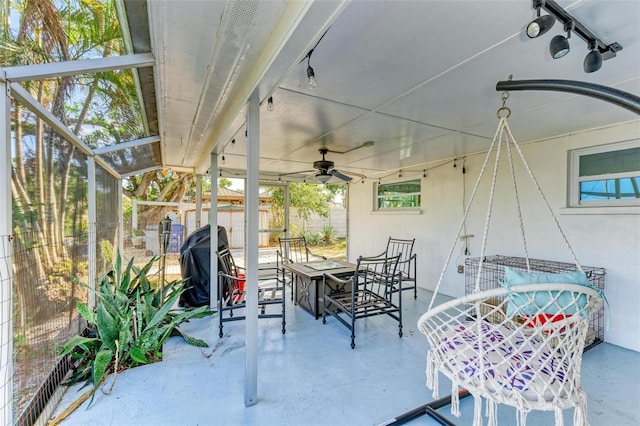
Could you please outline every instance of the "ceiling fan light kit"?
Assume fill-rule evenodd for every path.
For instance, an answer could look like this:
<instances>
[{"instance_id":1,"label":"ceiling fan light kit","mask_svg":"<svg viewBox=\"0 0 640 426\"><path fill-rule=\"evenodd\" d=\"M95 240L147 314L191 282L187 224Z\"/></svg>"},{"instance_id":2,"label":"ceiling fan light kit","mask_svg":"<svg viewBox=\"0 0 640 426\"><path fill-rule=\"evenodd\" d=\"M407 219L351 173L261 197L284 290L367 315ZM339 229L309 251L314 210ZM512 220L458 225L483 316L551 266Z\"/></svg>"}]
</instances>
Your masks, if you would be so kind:
<instances>
[{"instance_id":1,"label":"ceiling fan light kit","mask_svg":"<svg viewBox=\"0 0 640 426\"><path fill-rule=\"evenodd\" d=\"M567 36L557 35L552 38L549 48L551 56L555 59L563 58L570 50L568 39L571 37L571 32L575 33L588 44L590 51L585 58L583 67L585 72L589 73L594 72L600 69L602 65L602 61L615 57L618 51L622 50L622 46L616 42L610 44L606 44L583 24L567 12L553 0L532 0L533 7L536 11L537 17L529 23L526 29L526 33L529 38L536 38L550 30L556 20L562 22ZM540 11L543 7L549 14L540 16Z\"/></svg>"}]
</instances>

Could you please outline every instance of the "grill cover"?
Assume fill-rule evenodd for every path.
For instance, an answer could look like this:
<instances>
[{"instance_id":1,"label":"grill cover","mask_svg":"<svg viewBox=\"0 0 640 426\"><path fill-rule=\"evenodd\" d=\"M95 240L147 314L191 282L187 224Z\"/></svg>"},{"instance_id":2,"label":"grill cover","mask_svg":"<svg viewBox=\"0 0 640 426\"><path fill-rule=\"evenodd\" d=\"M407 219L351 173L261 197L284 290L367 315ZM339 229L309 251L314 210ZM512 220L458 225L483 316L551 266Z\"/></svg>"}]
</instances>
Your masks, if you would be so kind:
<instances>
[{"instance_id":1,"label":"grill cover","mask_svg":"<svg viewBox=\"0 0 640 426\"><path fill-rule=\"evenodd\" d=\"M186 290L181 296L180 301L181 306L199 307L200 306L208 305L210 300L210 258L211 254L210 229L210 225L205 225L189 235L180 249L180 258L181 274L184 279L188 279L185 284ZM218 225L218 236L217 249L218 251L228 247L228 241L226 229ZM220 264L218 267L220 271Z\"/></svg>"}]
</instances>

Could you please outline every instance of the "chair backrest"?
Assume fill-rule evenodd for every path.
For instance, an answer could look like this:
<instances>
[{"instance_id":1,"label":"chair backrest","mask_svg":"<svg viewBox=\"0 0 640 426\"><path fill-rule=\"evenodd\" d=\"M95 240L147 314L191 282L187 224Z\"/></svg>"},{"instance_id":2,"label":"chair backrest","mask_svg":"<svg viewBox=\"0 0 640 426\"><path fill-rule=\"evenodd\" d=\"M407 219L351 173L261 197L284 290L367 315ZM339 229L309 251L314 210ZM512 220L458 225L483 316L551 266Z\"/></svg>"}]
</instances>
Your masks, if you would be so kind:
<instances>
[{"instance_id":1,"label":"chair backrest","mask_svg":"<svg viewBox=\"0 0 640 426\"><path fill-rule=\"evenodd\" d=\"M308 251L305 237L296 237L294 238L279 238L280 250L280 255L281 253L283 263L294 263L309 262Z\"/></svg>"},{"instance_id":2,"label":"chair backrest","mask_svg":"<svg viewBox=\"0 0 640 426\"><path fill-rule=\"evenodd\" d=\"M411 262L410 261L413 254L413 246L416 239L401 239L390 237L387 244L386 255L388 257L392 257L400 255L398 266L398 270L402 273L404 278L412 276Z\"/></svg>"},{"instance_id":3,"label":"chair backrest","mask_svg":"<svg viewBox=\"0 0 640 426\"><path fill-rule=\"evenodd\" d=\"M393 288L397 280L396 276L399 271L397 270L400 254L390 257L358 257L356 270L353 281L358 291L363 289L365 292L371 292L383 297L390 299Z\"/></svg>"},{"instance_id":4,"label":"chair backrest","mask_svg":"<svg viewBox=\"0 0 640 426\"><path fill-rule=\"evenodd\" d=\"M233 288L233 280L231 277L238 277L238 270L234 261L232 254L228 248L221 249L223 250L216 251L218 262L219 271L225 275L219 278L224 280L223 289L223 296L230 294Z\"/></svg>"}]
</instances>

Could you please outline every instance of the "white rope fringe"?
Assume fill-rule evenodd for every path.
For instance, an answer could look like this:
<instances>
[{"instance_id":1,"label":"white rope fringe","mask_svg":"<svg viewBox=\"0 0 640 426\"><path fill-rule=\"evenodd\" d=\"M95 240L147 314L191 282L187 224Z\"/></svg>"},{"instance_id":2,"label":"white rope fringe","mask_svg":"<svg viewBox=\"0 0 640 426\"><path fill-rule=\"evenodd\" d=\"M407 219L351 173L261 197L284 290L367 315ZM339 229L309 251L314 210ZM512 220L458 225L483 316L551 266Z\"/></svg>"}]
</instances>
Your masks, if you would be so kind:
<instances>
[{"instance_id":1,"label":"white rope fringe","mask_svg":"<svg viewBox=\"0 0 640 426\"><path fill-rule=\"evenodd\" d=\"M453 382L452 381L451 398L451 414L459 418L461 414L459 404L460 404L459 391L459 387Z\"/></svg>"},{"instance_id":2,"label":"white rope fringe","mask_svg":"<svg viewBox=\"0 0 640 426\"><path fill-rule=\"evenodd\" d=\"M487 399L487 408L488 426L497 426L497 404L493 401Z\"/></svg>"},{"instance_id":3,"label":"white rope fringe","mask_svg":"<svg viewBox=\"0 0 640 426\"><path fill-rule=\"evenodd\" d=\"M482 400L481 396L473 395L474 401L474 411L473 426L481 426L483 425L482 414Z\"/></svg>"},{"instance_id":4,"label":"white rope fringe","mask_svg":"<svg viewBox=\"0 0 640 426\"><path fill-rule=\"evenodd\" d=\"M527 411L518 409L517 412L517 426L526 426L527 420L527 416L528 412Z\"/></svg>"}]
</instances>

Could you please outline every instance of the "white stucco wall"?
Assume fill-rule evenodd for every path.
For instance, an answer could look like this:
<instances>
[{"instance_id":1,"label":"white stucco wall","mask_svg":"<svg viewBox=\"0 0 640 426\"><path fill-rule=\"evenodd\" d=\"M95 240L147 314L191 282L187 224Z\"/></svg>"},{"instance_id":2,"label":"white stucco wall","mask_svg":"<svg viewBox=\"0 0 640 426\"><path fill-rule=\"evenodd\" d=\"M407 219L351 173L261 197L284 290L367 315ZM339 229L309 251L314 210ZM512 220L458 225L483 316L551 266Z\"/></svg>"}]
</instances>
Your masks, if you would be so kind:
<instances>
[{"instance_id":1,"label":"white stucco wall","mask_svg":"<svg viewBox=\"0 0 640 426\"><path fill-rule=\"evenodd\" d=\"M640 352L640 230L640 207L617 209L591 209L587 215L584 209L567 209L567 166L568 150L629 140L640 139L640 123L636 122L605 129L600 129L550 140L522 145L522 149L544 193L582 265L606 268L606 293L610 308L610 327L605 333L605 341ZM451 163L431 170L422 182L422 210L420 214L388 214L372 212L373 200L373 182L349 187L349 237L348 258L354 261L358 255L377 254L385 248L387 237L416 238L415 251L418 256L418 286L430 289L434 288L454 239L466 205L484 160L484 154L467 157L464 161L466 174L462 174L461 161L455 169ZM543 203L521 166L517 164L519 182L518 189L523 209L530 257L567 262L572 262L572 258ZM505 164L499 179L486 255L524 256L517 217L513 205L512 185ZM489 188L490 170L482 183L466 224L466 233L476 235L468 241L471 257L479 256ZM464 263L463 246L458 244L440 290L444 295L459 296L464 294L464 275L456 273L456 265Z\"/></svg>"}]
</instances>

